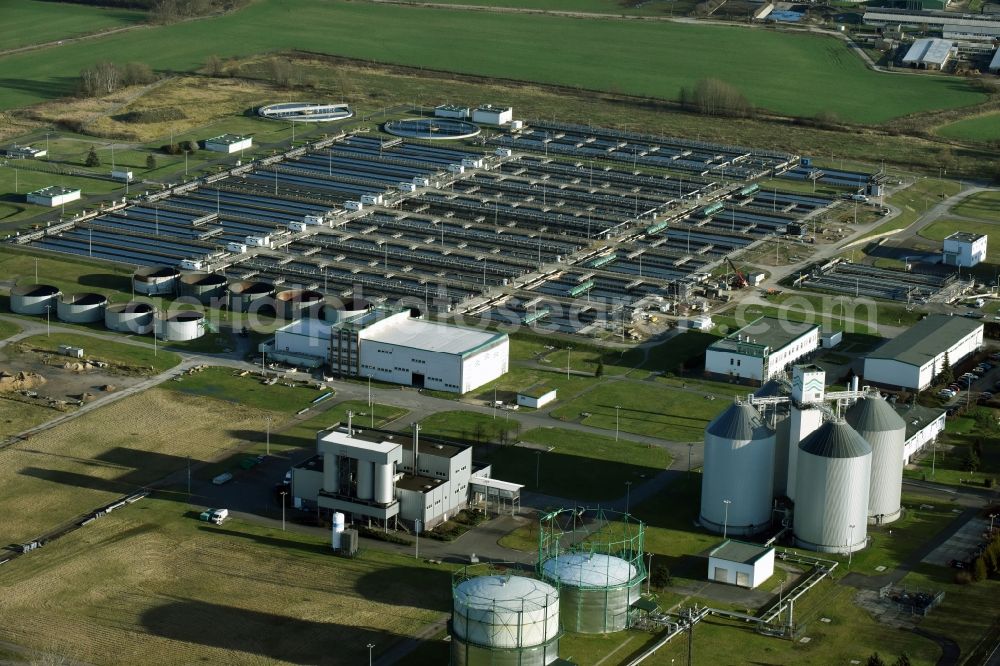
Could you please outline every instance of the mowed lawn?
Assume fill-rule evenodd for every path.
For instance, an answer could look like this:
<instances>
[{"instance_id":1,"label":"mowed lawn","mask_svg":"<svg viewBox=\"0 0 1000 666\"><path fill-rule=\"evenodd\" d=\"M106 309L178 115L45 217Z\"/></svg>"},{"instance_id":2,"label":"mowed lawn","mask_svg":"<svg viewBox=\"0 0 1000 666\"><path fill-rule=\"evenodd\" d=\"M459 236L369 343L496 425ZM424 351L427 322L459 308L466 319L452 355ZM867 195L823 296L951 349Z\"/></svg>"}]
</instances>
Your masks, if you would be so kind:
<instances>
[{"instance_id":1,"label":"mowed lawn","mask_svg":"<svg viewBox=\"0 0 1000 666\"><path fill-rule=\"evenodd\" d=\"M952 209L952 213L968 217L973 217L991 221L1000 222L1000 191L978 193L968 197Z\"/></svg>"},{"instance_id":2,"label":"mowed lawn","mask_svg":"<svg viewBox=\"0 0 1000 666\"><path fill-rule=\"evenodd\" d=\"M201 507L152 497L117 511L29 555L3 566L0 572L0 626L4 641L67 658L50 663L81 663L130 666L137 664L367 664L369 643L375 660L401 639L446 616L450 600L450 569L411 557L366 550L353 560L334 556L327 538L253 525L234 518L218 527L196 520Z\"/></svg>"},{"instance_id":3,"label":"mowed lawn","mask_svg":"<svg viewBox=\"0 0 1000 666\"><path fill-rule=\"evenodd\" d=\"M61 345L83 348L85 360L98 360L109 364L119 371L131 374L152 375L165 371L179 364L181 359L177 354L159 349L155 354L152 346L139 346L91 336L59 333L48 335L38 335L25 338L17 343L29 349L39 351L58 352Z\"/></svg>"},{"instance_id":4,"label":"mowed lawn","mask_svg":"<svg viewBox=\"0 0 1000 666\"><path fill-rule=\"evenodd\" d=\"M657 383L624 380L605 383L567 403L551 413L557 418L569 421L579 421L587 425L614 431L616 427L616 413L619 430L676 441L701 441L707 423L731 403L731 396L717 396L697 390L686 390L668 387Z\"/></svg>"},{"instance_id":5,"label":"mowed lawn","mask_svg":"<svg viewBox=\"0 0 1000 666\"><path fill-rule=\"evenodd\" d=\"M147 15L143 12L118 8L92 7L82 4L33 0L7 0L0 3L2 18L0 22L0 49L5 50L30 45L65 39L105 30L144 23Z\"/></svg>"},{"instance_id":6,"label":"mowed lawn","mask_svg":"<svg viewBox=\"0 0 1000 666\"><path fill-rule=\"evenodd\" d=\"M239 442L234 435L247 428L258 428L264 417L260 411L200 397L189 397L157 388L124 399L43 432L3 450L0 484L5 490L0 496L0 544L19 543L44 533L79 515L141 488L185 467L190 456L193 462L211 459Z\"/></svg>"},{"instance_id":7,"label":"mowed lawn","mask_svg":"<svg viewBox=\"0 0 1000 666\"><path fill-rule=\"evenodd\" d=\"M994 112L957 121L937 128L936 133L947 138L976 142L983 142L1000 140L1000 112Z\"/></svg>"},{"instance_id":8,"label":"mowed lawn","mask_svg":"<svg viewBox=\"0 0 1000 666\"><path fill-rule=\"evenodd\" d=\"M16 324L10 321L0 320L0 341L5 340L21 332L22 329Z\"/></svg>"},{"instance_id":9,"label":"mowed lawn","mask_svg":"<svg viewBox=\"0 0 1000 666\"><path fill-rule=\"evenodd\" d=\"M801 117L830 111L851 122L876 123L909 113L970 105L986 98L964 81L952 77L887 75L870 71L836 38L729 27L479 12L316 0L263 0L227 16L113 35L104 38L0 59L0 108L14 108L65 95L72 91L79 69L101 60L143 61L160 70L186 71L201 66L209 55L234 56L292 48L370 60L492 77L525 80L668 99L678 98L680 88L711 76L738 86L756 106Z\"/></svg>"}]
</instances>

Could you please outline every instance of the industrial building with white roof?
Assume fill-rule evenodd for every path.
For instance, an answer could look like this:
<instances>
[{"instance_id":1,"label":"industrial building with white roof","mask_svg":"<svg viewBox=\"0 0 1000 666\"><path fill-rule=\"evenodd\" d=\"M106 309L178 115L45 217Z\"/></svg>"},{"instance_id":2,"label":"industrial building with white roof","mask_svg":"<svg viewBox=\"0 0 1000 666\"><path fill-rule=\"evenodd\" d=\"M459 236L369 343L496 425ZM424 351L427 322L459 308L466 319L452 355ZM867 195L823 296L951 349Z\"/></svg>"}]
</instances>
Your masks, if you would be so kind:
<instances>
[{"instance_id":1,"label":"industrial building with white roof","mask_svg":"<svg viewBox=\"0 0 1000 666\"><path fill-rule=\"evenodd\" d=\"M706 350L705 370L709 373L739 379L749 379L762 382L782 372L791 364L816 350L820 344L820 326L813 324L799 323L771 317L761 317L723 339L713 343Z\"/></svg>"},{"instance_id":2,"label":"industrial building with white roof","mask_svg":"<svg viewBox=\"0 0 1000 666\"><path fill-rule=\"evenodd\" d=\"M953 54L954 43L948 40L933 38L923 38L915 41L903 58L903 64L918 68L942 70Z\"/></svg>"},{"instance_id":3,"label":"industrial building with white roof","mask_svg":"<svg viewBox=\"0 0 1000 666\"><path fill-rule=\"evenodd\" d=\"M261 348L273 358L311 366L328 365L333 373L343 376L368 377L380 381L465 394L507 373L509 358L509 340L506 334L430 321L411 316L410 311L376 308L334 323L311 319L299 320L277 330L273 341Z\"/></svg>"},{"instance_id":4,"label":"industrial building with white roof","mask_svg":"<svg viewBox=\"0 0 1000 666\"><path fill-rule=\"evenodd\" d=\"M953 366L982 347L984 327L980 322L965 317L942 315L929 315L903 333L889 340L867 355L864 360L864 378L866 382L917 390L922 390L928 387L941 370L946 356Z\"/></svg>"}]
</instances>

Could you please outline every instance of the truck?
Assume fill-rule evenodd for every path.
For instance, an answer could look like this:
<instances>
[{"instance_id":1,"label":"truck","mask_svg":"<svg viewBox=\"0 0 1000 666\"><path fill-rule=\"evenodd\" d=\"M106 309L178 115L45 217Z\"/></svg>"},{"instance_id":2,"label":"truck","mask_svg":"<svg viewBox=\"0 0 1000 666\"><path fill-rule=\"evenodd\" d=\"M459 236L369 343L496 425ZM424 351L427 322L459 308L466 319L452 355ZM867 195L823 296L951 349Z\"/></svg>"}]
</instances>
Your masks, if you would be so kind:
<instances>
[{"instance_id":1,"label":"truck","mask_svg":"<svg viewBox=\"0 0 1000 666\"><path fill-rule=\"evenodd\" d=\"M211 522L217 525L221 525L228 517L229 514L228 509L221 508L223 509L207 509L199 515L199 520L207 522Z\"/></svg>"}]
</instances>

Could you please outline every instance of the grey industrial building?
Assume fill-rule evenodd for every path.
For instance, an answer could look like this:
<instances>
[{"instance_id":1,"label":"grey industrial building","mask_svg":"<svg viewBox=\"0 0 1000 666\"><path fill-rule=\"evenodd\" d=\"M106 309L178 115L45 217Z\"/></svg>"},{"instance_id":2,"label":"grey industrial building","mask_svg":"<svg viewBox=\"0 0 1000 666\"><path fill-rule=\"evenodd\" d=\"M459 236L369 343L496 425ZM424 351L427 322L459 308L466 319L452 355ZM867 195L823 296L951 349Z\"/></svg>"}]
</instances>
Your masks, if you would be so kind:
<instances>
[{"instance_id":1,"label":"grey industrial building","mask_svg":"<svg viewBox=\"0 0 1000 666\"><path fill-rule=\"evenodd\" d=\"M342 512L355 522L371 522L385 526L396 526L401 522L412 529L419 520L423 528L431 528L471 505L485 505L499 511L516 511L519 507L521 485L491 478L491 466L474 467L471 446L448 441L412 435L337 424L333 429L317 433L317 454L292 469L292 494L295 507Z\"/></svg>"},{"instance_id":2,"label":"grey industrial building","mask_svg":"<svg viewBox=\"0 0 1000 666\"><path fill-rule=\"evenodd\" d=\"M711 344L706 351L705 371L718 376L756 380L762 382L784 371L789 365L820 348L820 327L815 324L799 323L773 317L761 317L726 337Z\"/></svg>"},{"instance_id":3,"label":"grey industrial building","mask_svg":"<svg viewBox=\"0 0 1000 666\"><path fill-rule=\"evenodd\" d=\"M933 11L913 11L904 9L874 8L866 10L863 19L864 24L880 27L909 27L931 31L940 31L944 39L981 40L992 40L1000 36L1000 19L992 15L974 14L963 14L955 12Z\"/></svg>"},{"instance_id":4,"label":"grey industrial building","mask_svg":"<svg viewBox=\"0 0 1000 666\"><path fill-rule=\"evenodd\" d=\"M933 38L923 38L915 41L904 56L902 60L903 64L920 69L927 69L942 70L953 55L954 43L948 40Z\"/></svg>"},{"instance_id":5,"label":"grey industrial building","mask_svg":"<svg viewBox=\"0 0 1000 666\"><path fill-rule=\"evenodd\" d=\"M929 315L900 335L888 340L864 358L864 381L890 386L919 390L927 388L941 370L946 356L953 366L982 347L984 326L979 322L965 317L941 315Z\"/></svg>"}]
</instances>

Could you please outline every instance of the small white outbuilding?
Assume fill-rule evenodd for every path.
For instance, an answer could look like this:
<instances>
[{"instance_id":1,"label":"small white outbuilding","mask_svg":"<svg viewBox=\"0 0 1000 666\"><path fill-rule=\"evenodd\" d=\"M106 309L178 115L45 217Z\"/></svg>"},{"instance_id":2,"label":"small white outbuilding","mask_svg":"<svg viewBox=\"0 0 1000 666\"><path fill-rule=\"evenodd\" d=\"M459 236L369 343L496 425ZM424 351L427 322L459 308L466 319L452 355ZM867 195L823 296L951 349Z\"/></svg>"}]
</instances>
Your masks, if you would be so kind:
<instances>
[{"instance_id":1,"label":"small white outbuilding","mask_svg":"<svg viewBox=\"0 0 1000 666\"><path fill-rule=\"evenodd\" d=\"M735 585L752 589L757 587L773 575L774 568L775 548L728 539L709 551L708 568L708 577L711 581Z\"/></svg>"}]
</instances>

